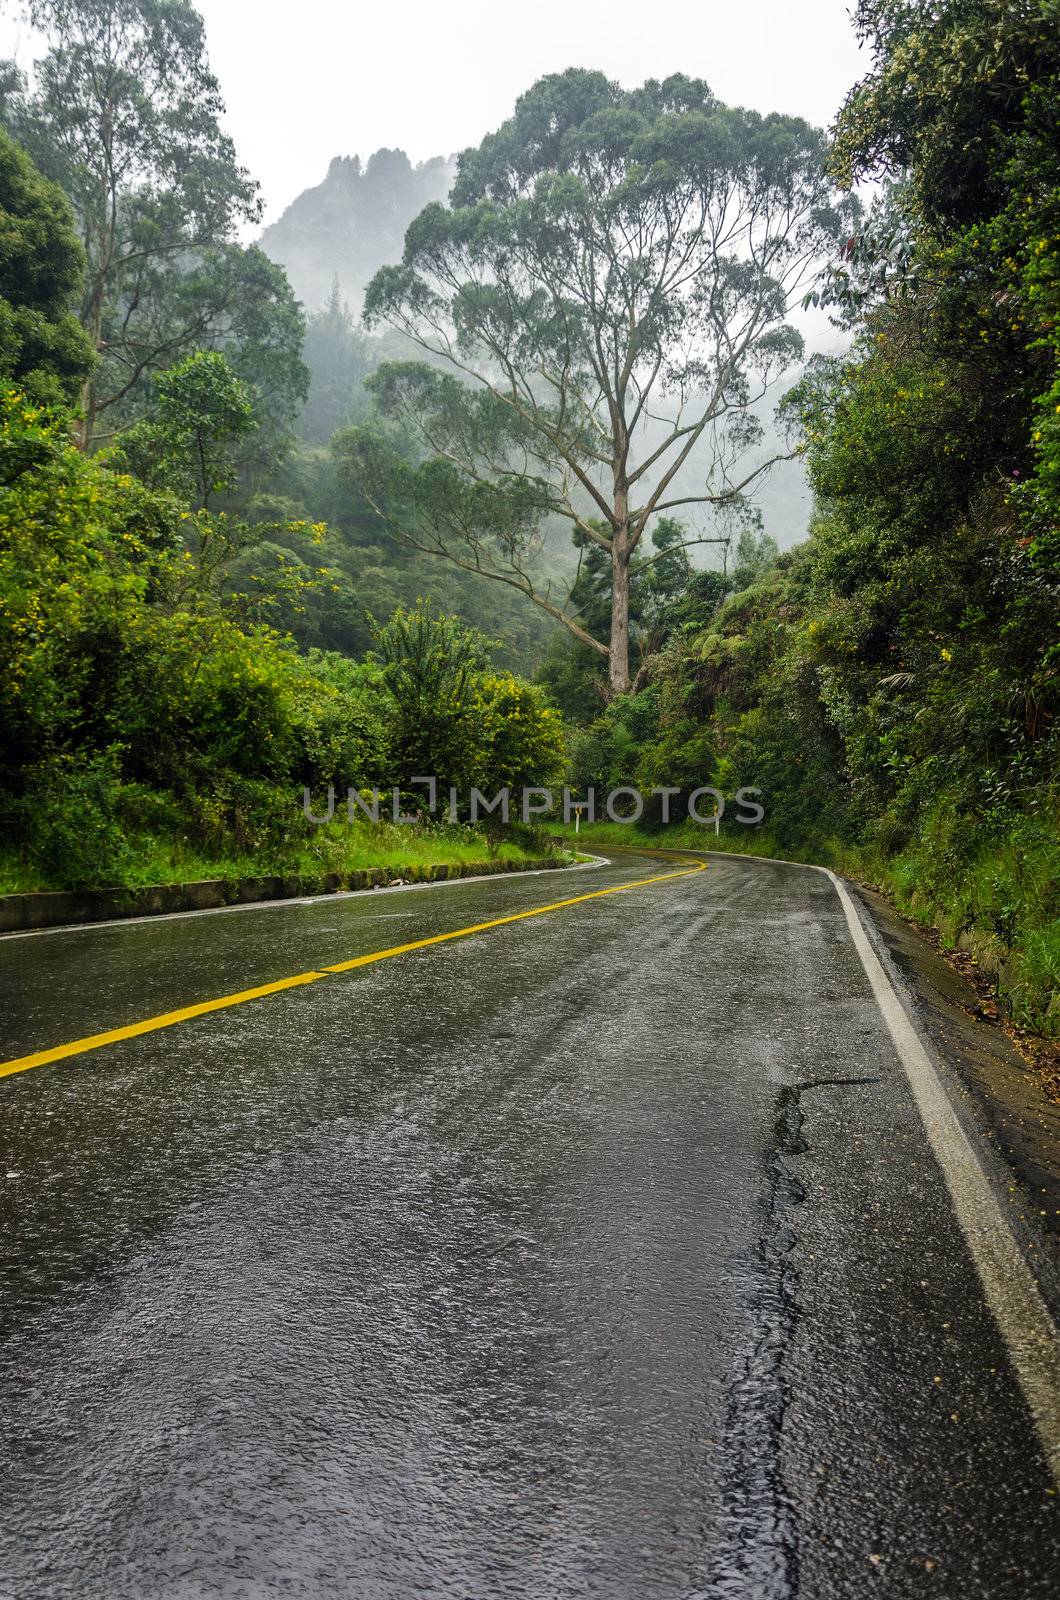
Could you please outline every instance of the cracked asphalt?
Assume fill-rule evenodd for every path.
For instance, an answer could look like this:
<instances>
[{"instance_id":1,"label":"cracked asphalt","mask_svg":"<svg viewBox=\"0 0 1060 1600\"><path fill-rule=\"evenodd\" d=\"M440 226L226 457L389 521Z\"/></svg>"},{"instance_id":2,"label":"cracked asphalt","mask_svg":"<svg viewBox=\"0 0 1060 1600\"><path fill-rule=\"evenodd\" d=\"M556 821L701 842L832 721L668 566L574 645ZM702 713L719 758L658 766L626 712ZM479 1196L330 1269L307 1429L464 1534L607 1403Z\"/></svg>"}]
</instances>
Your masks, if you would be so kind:
<instances>
[{"instance_id":1,"label":"cracked asphalt","mask_svg":"<svg viewBox=\"0 0 1060 1600\"><path fill-rule=\"evenodd\" d=\"M356 970L3 1079L0 1399L6 1458L0 1516L0 1594L20 1600L270 1600L273 1596L530 1600L940 1596L1053 1597L1060 1587L1056 1489L833 886L819 873L730 857L695 875L647 885ZM0 940L4 1059L382 948L645 876L643 857L587 871L489 880Z\"/></svg>"}]
</instances>

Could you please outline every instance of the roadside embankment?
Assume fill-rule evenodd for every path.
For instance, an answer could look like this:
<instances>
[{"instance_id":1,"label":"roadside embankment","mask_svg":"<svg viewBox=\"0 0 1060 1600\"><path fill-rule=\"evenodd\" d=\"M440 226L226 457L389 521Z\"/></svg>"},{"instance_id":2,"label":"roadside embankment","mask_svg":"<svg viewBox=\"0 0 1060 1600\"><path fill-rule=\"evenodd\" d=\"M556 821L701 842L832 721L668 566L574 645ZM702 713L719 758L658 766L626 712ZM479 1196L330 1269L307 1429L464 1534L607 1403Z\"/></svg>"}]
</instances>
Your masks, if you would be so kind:
<instances>
[{"instance_id":1,"label":"roadside embankment","mask_svg":"<svg viewBox=\"0 0 1060 1600\"><path fill-rule=\"evenodd\" d=\"M368 868L344 873L269 875L241 878L219 878L138 888L109 888L49 891L0 895L0 933L179 912L215 909L226 906L367 890L402 884L438 882L505 873L560 868L574 864L567 855L554 854L541 857L499 858L448 863L417 863Z\"/></svg>"}]
</instances>

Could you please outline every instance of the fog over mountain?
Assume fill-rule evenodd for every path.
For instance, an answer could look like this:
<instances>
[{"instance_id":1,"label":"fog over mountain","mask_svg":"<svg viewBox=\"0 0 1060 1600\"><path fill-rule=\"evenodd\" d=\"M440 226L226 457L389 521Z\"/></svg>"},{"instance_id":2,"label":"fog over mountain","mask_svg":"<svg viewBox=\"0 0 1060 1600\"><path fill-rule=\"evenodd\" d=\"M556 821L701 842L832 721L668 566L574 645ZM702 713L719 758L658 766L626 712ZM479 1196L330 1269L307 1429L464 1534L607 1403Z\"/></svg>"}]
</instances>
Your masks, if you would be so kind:
<instances>
[{"instance_id":1,"label":"fog over mountain","mask_svg":"<svg viewBox=\"0 0 1060 1600\"><path fill-rule=\"evenodd\" d=\"M439 156L414 166L402 149L377 149L363 166L359 156L336 156L330 163L325 179L315 187L304 190L274 224L264 230L259 243L270 257L284 267L295 292L310 313L322 308L337 278L340 295L358 316L364 289L379 265L400 260L406 227L428 203L445 199L455 175L455 163Z\"/></svg>"}]
</instances>

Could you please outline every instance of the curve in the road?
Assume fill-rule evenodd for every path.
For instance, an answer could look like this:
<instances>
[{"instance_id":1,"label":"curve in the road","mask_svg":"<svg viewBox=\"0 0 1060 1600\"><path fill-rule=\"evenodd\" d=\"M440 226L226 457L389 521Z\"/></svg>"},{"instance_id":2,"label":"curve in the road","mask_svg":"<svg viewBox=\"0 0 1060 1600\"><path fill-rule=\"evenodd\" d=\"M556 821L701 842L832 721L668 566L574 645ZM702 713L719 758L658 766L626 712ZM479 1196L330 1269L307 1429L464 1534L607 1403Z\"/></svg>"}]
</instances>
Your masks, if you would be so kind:
<instances>
[{"instance_id":1,"label":"curve in the road","mask_svg":"<svg viewBox=\"0 0 1060 1600\"><path fill-rule=\"evenodd\" d=\"M706 862L695 861L679 870L613 886L369 953L313 971L304 972L266 984L163 1013L122 1027L104 1031L0 1063L0 1078L9 1076L90 1052L103 1047L160 1030L198 1017L319 981L333 974L339 974L422 949L615 894L690 875L706 870Z\"/></svg>"}]
</instances>

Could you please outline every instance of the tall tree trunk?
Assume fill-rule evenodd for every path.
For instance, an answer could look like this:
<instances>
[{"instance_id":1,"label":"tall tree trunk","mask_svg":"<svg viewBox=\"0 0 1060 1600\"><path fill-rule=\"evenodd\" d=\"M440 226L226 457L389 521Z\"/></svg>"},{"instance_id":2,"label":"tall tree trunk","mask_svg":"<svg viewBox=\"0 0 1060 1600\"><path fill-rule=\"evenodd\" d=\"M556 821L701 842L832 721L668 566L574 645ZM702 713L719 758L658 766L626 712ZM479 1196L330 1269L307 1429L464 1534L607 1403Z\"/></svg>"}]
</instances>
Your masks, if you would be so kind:
<instances>
[{"instance_id":1,"label":"tall tree trunk","mask_svg":"<svg viewBox=\"0 0 1060 1600\"><path fill-rule=\"evenodd\" d=\"M99 178L98 216L86 218L84 242L92 293L82 324L88 333L98 362L103 346L102 334L105 302L114 252L117 217L117 186L114 176L113 153L113 105L108 97L102 108L99 133L103 151L103 163ZM97 418L97 366L86 376L81 393L82 416L76 432L76 443L84 453L90 448Z\"/></svg>"},{"instance_id":2,"label":"tall tree trunk","mask_svg":"<svg viewBox=\"0 0 1060 1600\"><path fill-rule=\"evenodd\" d=\"M88 452L94 430L96 406L95 401L96 393L95 372L88 374L83 384L81 394L81 416L75 430L75 441L79 450L83 453Z\"/></svg>"},{"instance_id":3,"label":"tall tree trunk","mask_svg":"<svg viewBox=\"0 0 1060 1600\"><path fill-rule=\"evenodd\" d=\"M95 427L97 410L97 369L95 366L87 375L83 383L81 393L81 416L75 432L75 440L81 452L87 452L90 446ZM102 350L103 342L102 334L105 285L102 268L96 273L91 300L81 321L89 336L92 348L98 360Z\"/></svg>"},{"instance_id":4,"label":"tall tree trunk","mask_svg":"<svg viewBox=\"0 0 1060 1600\"><path fill-rule=\"evenodd\" d=\"M609 691L612 697L619 697L630 690L629 647L630 575L629 569L630 555L628 530L623 527L615 532L612 548L612 610L609 655Z\"/></svg>"}]
</instances>

